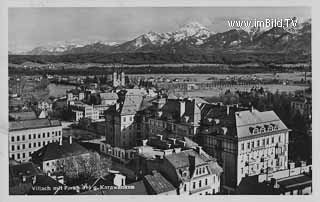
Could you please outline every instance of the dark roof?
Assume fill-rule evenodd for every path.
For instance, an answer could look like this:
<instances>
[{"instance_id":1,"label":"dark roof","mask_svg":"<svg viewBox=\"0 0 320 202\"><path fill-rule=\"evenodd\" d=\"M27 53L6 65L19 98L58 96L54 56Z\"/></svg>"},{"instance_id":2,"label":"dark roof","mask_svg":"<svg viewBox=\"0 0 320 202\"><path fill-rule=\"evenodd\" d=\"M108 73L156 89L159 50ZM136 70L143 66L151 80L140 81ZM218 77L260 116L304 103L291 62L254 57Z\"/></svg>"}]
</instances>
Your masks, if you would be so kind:
<instances>
[{"instance_id":1,"label":"dark roof","mask_svg":"<svg viewBox=\"0 0 320 202\"><path fill-rule=\"evenodd\" d=\"M29 176L34 176L40 174L40 170L31 162L25 162L27 163L23 163L16 165L10 165L9 168L10 177L14 177Z\"/></svg>"},{"instance_id":2,"label":"dark roof","mask_svg":"<svg viewBox=\"0 0 320 202\"><path fill-rule=\"evenodd\" d=\"M175 187L168 181L159 173L158 172L154 172L152 175L148 175L144 176L144 181L145 179L146 184L149 194L159 194L175 190Z\"/></svg>"},{"instance_id":3,"label":"dark roof","mask_svg":"<svg viewBox=\"0 0 320 202\"><path fill-rule=\"evenodd\" d=\"M37 119L37 117L35 113L36 112L31 111L27 111L25 112L11 112L10 111L9 116L12 118L16 120L26 120Z\"/></svg>"},{"instance_id":4,"label":"dark roof","mask_svg":"<svg viewBox=\"0 0 320 202\"><path fill-rule=\"evenodd\" d=\"M53 127L61 126L61 122L58 120L51 120L44 118L46 119L34 119L30 120L14 121L10 121L9 124L9 131L23 130L40 128Z\"/></svg>"},{"instance_id":5,"label":"dark roof","mask_svg":"<svg viewBox=\"0 0 320 202\"><path fill-rule=\"evenodd\" d=\"M278 184L280 185L281 190L285 190L285 191L297 189L300 187L302 187L311 186L312 182L312 177L308 175L300 174L302 175L299 175L278 180Z\"/></svg>"},{"instance_id":6,"label":"dark roof","mask_svg":"<svg viewBox=\"0 0 320 202\"><path fill-rule=\"evenodd\" d=\"M71 145L68 141L63 141L63 144L61 145L60 146L58 142L50 143L45 146L32 154L32 161L36 163L38 163L49 160L64 158L72 156L75 156L87 153L89 153L89 151L85 148L79 144L73 141Z\"/></svg>"}]
</instances>

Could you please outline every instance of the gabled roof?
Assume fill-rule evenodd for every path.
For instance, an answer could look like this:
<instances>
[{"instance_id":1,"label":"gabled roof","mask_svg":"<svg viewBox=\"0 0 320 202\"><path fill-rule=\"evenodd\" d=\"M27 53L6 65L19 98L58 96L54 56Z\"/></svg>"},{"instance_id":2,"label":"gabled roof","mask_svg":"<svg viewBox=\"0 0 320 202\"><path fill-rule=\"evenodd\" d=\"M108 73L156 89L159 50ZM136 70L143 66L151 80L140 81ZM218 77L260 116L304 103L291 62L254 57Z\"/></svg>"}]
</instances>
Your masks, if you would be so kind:
<instances>
[{"instance_id":1,"label":"gabled roof","mask_svg":"<svg viewBox=\"0 0 320 202\"><path fill-rule=\"evenodd\" d=\"M23 130L32 129L42 128L53 127L61 126L61 122L59 120L41 119L33 119L31 120L14 121L10 121L9 124L9 131Z\"/></svg>"},{"instance_id":2,"label":"gabled roof","mask_svg":"<svg viewBox=\"0 0 320 202\"><path fill-rule=\"evenodd\" d=\"M79 144L73 141L71 145L69 141L63 141L62 145L58 145L60 144L58 142L50 143L45 146L39 150L38 150L32 154L32 161L36 163L42 163L40 162L51 160L64 158L73 156L77 156L82 154L89 153L89 151L85 148Z\"/></svg>"}]
</instances>

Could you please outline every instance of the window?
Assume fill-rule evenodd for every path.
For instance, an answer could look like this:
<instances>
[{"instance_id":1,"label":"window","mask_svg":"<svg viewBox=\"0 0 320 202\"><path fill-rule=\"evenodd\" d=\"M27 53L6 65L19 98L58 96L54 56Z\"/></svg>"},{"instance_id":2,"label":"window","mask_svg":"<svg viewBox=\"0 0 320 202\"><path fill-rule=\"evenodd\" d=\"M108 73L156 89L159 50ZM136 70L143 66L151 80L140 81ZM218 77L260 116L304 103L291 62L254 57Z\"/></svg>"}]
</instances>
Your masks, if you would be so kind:
<instances>
[{"instance_id":1,"label":"window","mask_svg":"<svg viewBox=\"0 0 320 202\"><path fill-rule=\"evenodd\" d=\"M29 139L32 139L32 135L30 133L29 135Z\"/></svg>"},{"instance_id":2,"label":"window","mask_svg":"<svg viewBox=\"0 0 320 202\"><path fill-rule=\"evenodd\" d=\"M257 143L257 147L260 147L260 140L258 140Z\"/></svg>"},{"instance_id":3,"label":"window","mask_svg":"<svg viewBox=\"0 0 320 202\"><path fill-rule=\"evenodd\" d=\"M59 131L59 137L61 135L61 131Z\"/></svg>"},{"instance_id":4,"label":"window","mask_svg":"<svg viewBox=\"0 0 320 202\"><path fill-rule=\"evenodd\" d=\"M274 137L272 137L271 142L272 143L274 143Z\"/></svg>"},{"instance_id":5,"label":"window","mask_svg":"<svg viewBox=\"0 0 320 202\"><path fill-rule=\"evenodd\" d=\"M250 143L247 143L247 149L250 149Z\"/></svg>"},{"instance_id":6,"label":"window","mask_svg":"<svg viewBox=\"0 0 320 202\"><path fill-rule=\"evenodd\" d=\"M205 173L205 167L203 167L203 173Z\"/></svg>"},{"instance_id":7,"label":"window","mask_svg":"<svg viewBox=\"0 0 320 202\"><path fill-rule=\"evenodd\" d=\"M193 189L197 188L196 187L196 182L193 182Z\"/></svg>"},{"instance_id":8,"label":"window","mask_svg":"<svg viewBox=\"0 0 320 202\"><path fill-rule=\"evenodd\" d=\"M14 151L15 149L14 145L11 146L11 151Z\"/></svg>"},{"instance_id":9,"label":"window","mask_svg":"<svg viewBox=\"0 0 320 202\"><path fill-rule=\"evenodd\" d=\"M13 154L12 153L11 157L14 161L15 158L15 155Z\"/></svg>"},{"instance_id":10,"label":"window","mask_svg":"<svg viewBox=\"0 0 320 202\"><path fill-rule=\"evenodd\" d=\"M187 190L187 186L188 185L184 184L184 189L185 193Z\"/></svg>"},{"instance_id":11,"label":"window","mask_svg":"<svg viewBox=\"0 0 320 202\"><path fill-rule=\"evenodd\" d=\"M36 143L33 143L33 147L36 147Z\"/></svg>"},{"instance_id":12,"label":"window","mask_svg":"<svg viewBox=\"0 0 320 202\"><path fill-rule=\"evenodd\" d=\"M20 145L17 145L17 150L20 150Z\"/></svg>"},{"instance_id":13,"label":"window","mask_svg":"<svg viewBox=\"0 0 320 202\"><path fill-rule=\"evenodd\" d=\"M33 134L33 139L36 139L36 134Z\"/></svg>"},{"instance_id":14,"label":"window","mask_svg":"<svg viewBox=\"0 0 320 202\"><path fill-rule=\"evenodd\" d=\"M208 185L208 179L205 179L205 185Z\"/></svg>"},{"instance_id":15,"label":"window","mask_svg":"<svg viewBox=\"0 0 320 202\"><path fill-rule=\"evenodd\" d=\"M123 122L126 122L126 117L123 117Z\"/></svg>"},{"instance_id":16,"label":"window","mask_svg":"<svg viewBox=\"0 0 320 202\"><path fill-rule=\"evenodd\" d=\"M38 138L41 138L41 134L38 134Z\"/></svg>"},{"instance_id":17,"label":"window","mask_svg":"<svg viewBox=\"0 0 320 202\"><path fill-rule=\"evenodd\" d=\"M202 174L202 171L200 167L199 170L199 174Z\"/></svg>"},{"instance_id":18,"label":"window","mask_svg":"<svg viewBox=\"0 0 320 202\"><path fill-rule=\"evenodd\" d=\"M20 159L20 153L17 154L17 159Z\"/></svg>"},{"instance_id":19,"label":"window","mask_svg":"<svg viewBox=\"0 0 320 202\"><path fill-rule=\"evenodd\" d=\"M243 174L243 168L241 168L241 174Z\"/></svg>"},{"instance_id":20,"label":"window","mask_svg":"<svg viewBox=\"0 0 320 202\"><path fill-rule=\"evenodd\" d=\"M11 139L12 142L14 142L14 136L12 136Z\"/></svg>"},{"instance_id":21,"label":"window","mask_svg":"<svg viewBox=\"0 0 320 202\"><path fill-rule=\"evenodd\" d=\"M266 140L267 145L269 145L269 138L267 138L267 142Z\"/></svg>"},{"instance_id":22,"label":"window","mask_svg":"<svg viewBox=\"0 0 320 202\"><path fill-rule=\"evenodd\" d=\"M26 140L25 139L25 135L22 135L22 141Z\"/></svg>"},{"instance_id":23,"label":"window","mask_svg":"<svg viewBox=\"0 0 320 202\"><path fill-rule=\"evenodd\" d=\"M22 144L22 149L25 149L25 144Z\"/></svg>"},{"instance_id":24,"label":"window","mask_svg":"<svg viewBox=\"0 0 320 202\"><path fill-rule=\"evenodd\" d=\"M279 137L279 142L281 142L281 134Z\"/></svg>"},{"instance_id":25,"label":"window","mask_svg":"<svg viewBox=\"0 0 320 202\"><path fill-rule=\"evenodd\" d=\"M132 117L130 117L130 121L132 121Z\"/></svg>"},{"instance_id":26,"label":"window","mask_svg":"<svg viewBox=\"0 0 320 202\"><path fill-rule=\"evenodd\" d=\"M20 141L20 136L17 136L17 141Z\"/></svg>"},{"instance_id":27,"label":"window","mask_svg":"<svg viewBox=\"0 0 320 202\"><path fill-rule=\"evenodd\" d=\"M199 187L200 189L202 185L202 181L200 179L199 183Z\"/></svg>"},{"instance_id":28,"label":"window","mask_svg":"<svg viewBox=\"0 0 320 202\"><path fill-rule=\"evenodd\" d=\"M32 144L30 142L29 144L29 148L32 148Z\"/></svg>"},{"instance_id":29,"label":"window","mask_svg":"<svg viewBox=\"0 0 320 202\"><path fill-rule=\"evenodd\" d=\"M213 177L213 183L215 183L215 174Z\"/></svg>"},{"instance_id":30,"label":"window","mask_svg":"<svg viewBox=\"0 0 320 202\"><path fill-rule=\"evenodd\" d=\"M252 148L254 148L254 142L252 140L251 147Z\"/></svg>"},{"instance_id":31,"label":"window","mask_svg":"<svg viewBox=\"0 0 320 202\"><path fill-rule=\"evenodd\" d=\"M22 153L22 158L25 158L25 153Z\"/></svg>"},{"instance_id":32,"label":"window","mask_svg":"<svg viewBox=\"0 0 320 202\"><path fill-rule=\"evenodd\" d=\"M50 137L50 133L48 131L47 136L48 137Z\"/></svg>"},{"instance_id":33,"label":"window","mask_svg":"<svg viewBox=\"0 0 320 202\"><path fill-rule=\"evenodd\" d=\"M45 141L43 141L43 146L45 146Z\"/></svg>"},{"instance_id":34,"label":"window","mask_svg":"<svg viewBox=\"0 0 320 202\"><path fill-rule=\"evenodd\" d=\"M38 142L38 147L41 147L41 142Z\"/></svg>"},{"instance_id":35,"label":"window","mask_svg":"<svg viewBox=\"0 0 320 202\"><path fill-rule=\"evenodd\" d=\"M262 145L265 146L265 139L262 140Z\"/></svg>"}]
</instances>

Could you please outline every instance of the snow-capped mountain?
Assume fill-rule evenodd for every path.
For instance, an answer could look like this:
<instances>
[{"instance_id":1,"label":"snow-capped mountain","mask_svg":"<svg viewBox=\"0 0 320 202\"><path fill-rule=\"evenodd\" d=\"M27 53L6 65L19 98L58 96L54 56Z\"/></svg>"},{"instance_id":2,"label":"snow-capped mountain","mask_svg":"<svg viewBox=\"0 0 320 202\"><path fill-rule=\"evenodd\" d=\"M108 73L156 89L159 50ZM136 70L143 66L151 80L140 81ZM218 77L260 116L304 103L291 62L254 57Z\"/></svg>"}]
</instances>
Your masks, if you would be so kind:
<instances>
[{"instance_id":1,"label":"snow-capped mountain","mask_svg":"<svg viewBox=\"0 0 320 202\"><path fill-rule=\"evenodd\" d=\"M184 52L189 51L193 51L234 50L238 50L255 49L273 51L290 51L303 50L305 53L311 51L311 20L306 20L298 24L294 31L276 27L272 28L252 28L234 29L219 33L215 33L199 23L193 22L187 24L172 32L159 33L152 31L141 35L131 40L122 43L108 42L107 40L83 41L76 41L52 44L35 48L26 54L35 55L42 55L46 54L51 55L97 53L114 53L137 52L152 52L159 51L164 52L179 51Z\"/></svg>"}]
</instances>

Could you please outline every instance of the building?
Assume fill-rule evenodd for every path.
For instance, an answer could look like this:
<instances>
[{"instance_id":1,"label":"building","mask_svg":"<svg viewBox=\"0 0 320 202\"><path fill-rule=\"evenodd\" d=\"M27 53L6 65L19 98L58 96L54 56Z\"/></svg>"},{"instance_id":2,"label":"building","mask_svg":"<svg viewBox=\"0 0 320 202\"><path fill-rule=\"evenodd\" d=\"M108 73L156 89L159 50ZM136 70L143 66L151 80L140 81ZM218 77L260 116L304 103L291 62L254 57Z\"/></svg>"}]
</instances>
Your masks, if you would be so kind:
<instances>
[{"instance_id":1,"label":"building","mask_svg":"<svg viewBox=\"0 0 320 202\"><path fill-rule=\"evenodd\" d=\"M220 192L220 176L222 172L222 168L218 164L215 159L206 154L199 146L197 150L191 149L166 155L163 157L163 161L161 165L161 172L165 178L169 180L177 190L177 194L182 195L191 195L195 194L200 195L208 195L215 194Z\"/></svg>"},{"instance_id":2,"label":"building","mask_svg":"<svg viewBox=\"0 0 320 202\"><path fill-rule=\"evenodd\" d=\"M106 129L106 139L101 144L101 151L110 155L117 158L125 161L133 158L134 149L133 151L132 148L137 145L136 130L136 122L135 118L137 113L140 109L143 97L134 95L126 96L125 95L124 99L119 99L117 103L109 108L105 113Z\"/></svg>"},{"instance_id":3,"label":"building","mask_svg":"<svg viewBox=\"0 0 320 202\"><path fill-rule=\"evenodd\" d=\"M204 150L217 159L224 169L223 178L223 190L228 193L233 193L241 181L244 177L257 175L263 173L270 173L281 170L287 169L288 159L289 130L285 125L273 111L269 111L261 112L252 108L251 110L244 109L237 106L229 106L207 105L203 111L202 127L199 137L199 144L203 146Z\"/></svg>"},{"instance_id":4,"label":"building","mask_svg":"<svg viewBox=\"0 0 320 202\"><path fill-rule=\"evenodd\" d=\"M120 86L124 87L125 85L125 73L122 71L114 71L112 75L112 83L113 87L118 87Z\"/></svg>"},{"instance_id":5,"label":"building","mask_svg":"<svg viewBox=\"0 0 320 202\"><path fill-rule=\"evenodd\" d=\"M118 95L116 93L108 92L109 93L105 92L107 93L100 93L101 106L102 105L112 105L116 104L116 103L118 99Z\"/></svg>"},{"instance_id":6,"label":"building","mask_svg":"<svg viewBox=\"0 0 320 202\"><path fill-rule=\"evenodd\" d=\"M59 142L50 143L32 154L32 162L40 166L40 167L45 174L51 175L55 173L63 172L66 168L68 163L73 162L73 158L89 159L91 153L84 147L77 143L72 141L72 137L69 137L69 140L64 141L60 138Z\"/></svg>"},{"instance_id":7,"label":"building","mask_svg":"<svg viewBox=\"0 0 320 202\"><path fill-rule=\"evenodd\" d=\"M79 89L72 89L70 90L69 90L66 92L67 96L67 103L69 103L71 101L80 101L85 99L85 92Z\"/></svg>"},{"instance_id":8,"label":"building","mask_svg":"<svg viewBox=\"0 0 320 202\"><path fill-rule=\"evenodd\" d=\"M33 120L10 121L9 124L9 156L11 159L24 162L29 160L32 153L36 151L49 143L55 142L62 138L62 127L61 122L57 120L41 119L31 119Z\"/></svg>"},{"instance_id":9,"label":"building","mask_svg":"<svg viewBox=\"0 0 320 202\"><path fill-rule=\"evenodd\" d=\"M311 119L312 113L312 101L311 97L296 97L291 103L291 107L294 111L298 112L302 115L310 119Z\"/></svg>"},{"instance_id":10,"label":"building","mask_svg":"<svg viewBox=\"0 0 320 202\"><path fill-rule=\"evenodd\" d=\"M45 100L43 100L38 102L38 109L42 111L52 111L52 101L49 99Z\"/></svg>"},{"instance_id":11,"label":"building","mask_svg":"<svg viewBox=\"0 0 320 202\"><path fill-rule=\"evenodd\" d=\"M175 134L179 136L186 136L192 139L198 132L198 128L200 127L201 113L202 108L207 102L200 98L174 99L160 98L152 101L153 107L148 108L149 114L147 112L145 116L145 121L147 132L151 137L157 134L161 134L165 132L169 132Z\"/></svg>"},{"instance_id":12,"label":"building","mask_svg":"<svg viewBox=\"0 0 320 202\"><path fill-rule=\"evenodd\" d=\"M312 192L312 166L305 163L306 162L300 161L298 167L295 167L296 163L293 162L289 163L289 169L283 170L268 174L262 174L248 177L242 180L236 193L239 194L252 194L259 195L257 194L270 195L310 195Z\"/></svg>"},{"instance_id":13,"label":"building","mask_svg":"<svg viewBox=\"0 0 320 202\"><path fill-rule=\"evenodd\" d=\"M100 115L99 117L100 112L92 105L85 104L81 102L77 101L71 101L69 107L72 112L72 120L77 121L78 121L83 118L91 119L93 121L99 121L100 119Z\"/></svg>"}]
</instances>

